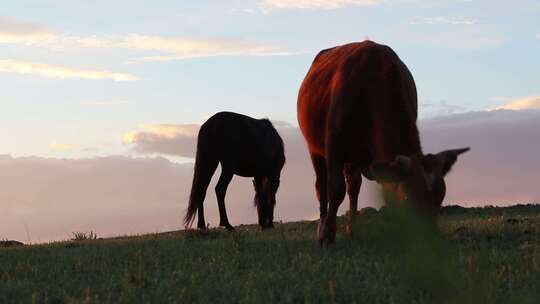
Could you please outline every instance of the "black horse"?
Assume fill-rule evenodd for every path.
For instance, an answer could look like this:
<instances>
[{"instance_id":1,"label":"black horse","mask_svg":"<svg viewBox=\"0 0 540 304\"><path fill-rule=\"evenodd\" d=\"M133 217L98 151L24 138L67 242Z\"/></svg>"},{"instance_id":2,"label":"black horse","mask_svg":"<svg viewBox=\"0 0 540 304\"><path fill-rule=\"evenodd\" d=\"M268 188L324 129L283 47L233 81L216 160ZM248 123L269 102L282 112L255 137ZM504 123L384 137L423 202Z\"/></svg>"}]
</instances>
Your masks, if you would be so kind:
<instances>
[{"instance_id":1,"label":"black horse","mask_svg":"<svg viewBox=\"0 0 540 304\"><path fill-rule=\"evenodd\" d=\"M279 186L280 174L285 162L284 147L281 137L268 119L256 119L236 113L228 112L219 112L207 120L201 127L199 131L193 181L187 213L184 220L186 228L190 227L194 219L195 214L198 210L198 229L206 229L203 204L210 181L219 163L222 169L220 177L215 189L217 197L220 217L220 226L233 230L228 220L224 200L227 188L234 174L246 177L254 177L253 181L255 192L254 203L257 209L260 226L264 229L273 227L273 216L276 200L275 196Z\"/></svg>"}]
</instances>

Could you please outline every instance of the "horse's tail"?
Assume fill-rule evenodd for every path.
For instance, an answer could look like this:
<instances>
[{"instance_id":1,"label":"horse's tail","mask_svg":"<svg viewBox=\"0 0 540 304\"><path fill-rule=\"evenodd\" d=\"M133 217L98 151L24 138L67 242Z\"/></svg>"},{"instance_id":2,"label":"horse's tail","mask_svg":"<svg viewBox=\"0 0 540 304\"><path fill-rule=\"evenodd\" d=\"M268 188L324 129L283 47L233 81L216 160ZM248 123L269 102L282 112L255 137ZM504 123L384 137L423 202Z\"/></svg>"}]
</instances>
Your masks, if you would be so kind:
<instances>
[{"instance_id":1,"label":"horse's tail","mask_svg":"<svg viewBox=\"0 0 540 304\"><path fill-rule=\"evenodd\" d=\"M185 227L188 228L192 225L196 213L203 203L206 195L206 191L211 180L213 174L217 167L218 161L214 154L202 141L204 141L204 135L201 139L201 132L199 132L197 147L196 158L194 168L194 172L191 191L187 211L184 220Z\"/></svg>"}]
</instances>

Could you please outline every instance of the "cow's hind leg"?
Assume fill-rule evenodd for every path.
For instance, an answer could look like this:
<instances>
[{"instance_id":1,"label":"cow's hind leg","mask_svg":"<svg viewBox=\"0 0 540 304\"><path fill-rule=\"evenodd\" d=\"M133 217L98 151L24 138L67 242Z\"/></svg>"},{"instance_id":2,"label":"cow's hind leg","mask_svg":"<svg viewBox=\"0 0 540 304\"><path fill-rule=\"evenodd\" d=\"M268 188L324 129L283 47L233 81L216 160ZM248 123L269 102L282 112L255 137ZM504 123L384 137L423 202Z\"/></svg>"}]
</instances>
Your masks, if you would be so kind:
<instances>
[{"instance_id":1,"label":"cow's hind leg","mask_svg":"<svg viewBox=\"0 0 540 304\"><path fill-rule=\"evenodd\" d=\"M361 172L354 164L346 164L344 170L347 192L350 202L349 217L349 221L346 226L345 231L346 235L351 235L351 227L355 221L357 213L358 207L358 197L362 181Z\"/></svg>"},{"instance_id":2,"label":"cow's hind leg","mask_svg":"<svg viewBox=\"0 0 540 304\"><path fill-rule=\"evenodd\" d=\"M344 198L345 193L344 163L340 151L334 146L328 145L327 148L327 164L328 176L327 185L329 205L328 213L323 225L320 226L318 238L321 244L329 244L334 243L337 229L337 211Z\"/></svg>"},{"instance_id":3,"label":"cow's hind leg","mask_svg":"<svg viewBox=\"0 0 540 304\"><path fill-rule=\"evenodd\" d=\"M228 230L233 231L231 230L235 230L229 222L226 211L225 204L225 197L227 189L229 184L232 179L233 175L230 171L225 169L222 164L222 171L219 179L215 188L218 204L220 220L219 226L224 227Z\"/></svg>"},{"instance_id":4,"label":"cow's hind leg","mask_svg":"<svg viewBox=\"0 0 540 304\"><path fill-rule=\"evenodd\" d=\"M201 169L201 172L198 172L197 180L192 187L192 197L196 197L199 202L197 209L197 214L198 218L197 223L197 229L206 229L206 224L204 214L204 200L206 195L206 191L218 163L217 160L208 160L206 164L204 169Z\"/></svg>"},{"instance_id":5,"label":"cow's hind leg","mask_svg":"<svg viewBox=\"0 0 540 304\"><path fill-rule=\"evenodd\" d=\"M328 208L327 184L327 180L326 159L318 154L311 153L312 162L316 176L316 181L315 186L316 190L317 198L319 202L320 219L322 220L326 217Z\"/></svg>"},{"instance_id":6,"label":"cow's hind leg","mask_svg":"<svg viewBox=\"0 0 540 304\"><path fill-rule=\"evenodd\" d=\"M316 175L316 180L315 185L317 197L319 204L320 218L317 230L317 237L322 245L322 240L328 212L328 203L327 178L326 159L318 154L311 153L311 157L313 165Z\"/></svg>"}]
</instances>

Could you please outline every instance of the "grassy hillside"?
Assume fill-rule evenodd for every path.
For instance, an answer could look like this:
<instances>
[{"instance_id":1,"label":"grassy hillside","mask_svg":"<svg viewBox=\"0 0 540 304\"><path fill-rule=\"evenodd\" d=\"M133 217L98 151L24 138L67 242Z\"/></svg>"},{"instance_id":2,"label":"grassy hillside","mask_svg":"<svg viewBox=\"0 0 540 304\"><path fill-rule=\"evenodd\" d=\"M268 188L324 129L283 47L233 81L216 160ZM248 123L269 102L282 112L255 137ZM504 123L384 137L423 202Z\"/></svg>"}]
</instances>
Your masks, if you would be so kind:
<instances>
[{"instance_id":1,"label":"grassy hillside","mask_svg":"<svg viewBox=\"0 0 540 304\"><path fill-rule=\"evenodd\" d=\"M176 303L194 302L201 303L333 303L540 303L540 247L539 238L540 208L535 206L519 206L508 208L465 209L457 207L445 208L439 222L439 233L405 211L389 210L361 215L349 238L345 238L340 227L336 246L322 250L315 241L316 222L281 223L272 231L261 232L256 226L240 226L235 233L220 230L177 232L100 240L71 241L46 245L0 248L0 303Z\"/></svg>"}]
</instances>

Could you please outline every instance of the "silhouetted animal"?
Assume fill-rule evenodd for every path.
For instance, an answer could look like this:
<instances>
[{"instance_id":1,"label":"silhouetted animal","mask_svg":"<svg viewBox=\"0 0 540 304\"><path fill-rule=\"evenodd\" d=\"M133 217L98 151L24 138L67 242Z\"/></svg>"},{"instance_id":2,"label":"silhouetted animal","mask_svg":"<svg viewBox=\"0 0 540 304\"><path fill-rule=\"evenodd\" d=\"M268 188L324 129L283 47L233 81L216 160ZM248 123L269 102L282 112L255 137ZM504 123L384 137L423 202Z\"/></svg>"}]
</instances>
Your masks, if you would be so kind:
<instances>
[{"instance_id":1,"label":"silhouetted animal","mask_svg":"<svg viewBox=\"0 0 540 304\"><path fill-rule=\"evenodd\" d=\"M253 182L255 193L254 203L258 212L259 224L263 229L273 227L273 215L276 202L276 194L280 181L280 173L285 163L284 146L281 137L268 119L256 119L240 114L229 112L220 112L210 117L199 129L193 181L187 213L184 220L186 227L190 227L198 210L198 219L197 228L206 229L203 204L209 183L218 164L221 163L221 174L215 189L217 197L220 217L220 225L232 231L233 229L228 220L224 201L227 188L234 174L246 177L254 177Z\"/></svg>"},{"instance_id":2,"label":"silhouetted animal","mask_svg":"<svg viewBox=\"0 0 540 304\"><path fill-rule=\"evenodd\" d=\"M427 214L436 215L445 194L445 183L443 178L455 162L459 154L466 152L469 148L445 151L437 154L423 155L416 123L417 117L417 93L412 74L391 48L369 41L365 41L336 47L321 51L315 58L300 88L297 106L299 124L308 146L316 176L316 187L320 208L318 238L321 243L334 241L336 232L336 214L347 190L350 200L351 222L357 210L357 199L361 183L361 176L382 183L387 201L391 195L400 202L411 201Z\"/></svg>"}]
</instances>

